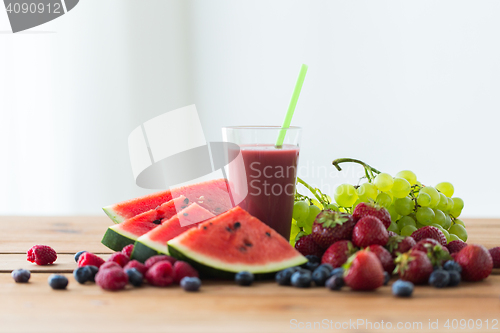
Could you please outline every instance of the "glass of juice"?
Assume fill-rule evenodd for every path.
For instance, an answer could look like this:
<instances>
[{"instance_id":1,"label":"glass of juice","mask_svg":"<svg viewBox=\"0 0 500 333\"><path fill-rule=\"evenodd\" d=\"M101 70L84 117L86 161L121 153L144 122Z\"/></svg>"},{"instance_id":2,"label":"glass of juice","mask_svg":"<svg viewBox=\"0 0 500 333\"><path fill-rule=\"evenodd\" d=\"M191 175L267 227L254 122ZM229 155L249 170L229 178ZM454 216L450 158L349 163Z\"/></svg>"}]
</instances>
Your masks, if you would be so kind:
<instances>
[{"instance_id":1,"label":"glass of juice","mask_svg":"<svg viewBox=\"0 0 500 333\"><path fill-rule=\"evenodd\" d=\"M276 142L282 128L278 126L235 126L222 128L223 141L233 143L239 146L239 150L229 149L228 156L232 161L236 157L231 155L240 154L244 163L235 163L229 164L227 178L231 186L232 192L245 193L236 204L272 228L288 240L290 236L290 232L294 200L298 161L299 157L301 128L293 127L287 128L283 146L277 147Z\"/></svg>"}]
</instances>

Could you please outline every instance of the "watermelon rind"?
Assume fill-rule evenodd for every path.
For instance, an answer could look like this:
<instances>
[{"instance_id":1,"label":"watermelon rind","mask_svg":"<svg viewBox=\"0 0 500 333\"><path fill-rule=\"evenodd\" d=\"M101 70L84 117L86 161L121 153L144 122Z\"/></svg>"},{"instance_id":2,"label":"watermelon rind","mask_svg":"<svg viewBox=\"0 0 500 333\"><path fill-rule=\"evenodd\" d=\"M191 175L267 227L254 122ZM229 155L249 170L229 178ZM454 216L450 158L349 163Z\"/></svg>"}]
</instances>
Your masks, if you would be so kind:
<instances>
[{"instance_id":1,"label":"watermelon rind","mask_svg":"<svg viewBox=\"0 0 500 333\"><path fill-rule=\"evenodd\" d=\"M241 271L248 271L254 274L269 277L274 273L290 267L299 266L306 263L309 260L297 252L296 256L289 259L262 265L251 265L226 263L216 258L212 258L201 253L193 251L180 243L181 235L173 239L168 242L168 249L170 255L180 260L187 261L201 272L214 277L225 278L233 278L235 274Z\"/></svg>"},{"instance_id":2,"label":"watermelon rind","mask_svg":"<svg viewBox=\"0 0 500 333\"><path fill-rule=\"evenodd\" d=\"M103 210L114 223L118 224L124 221L126 219L120 215L112 208L113 206L102 207Z\"/></svg>"},{"instance_id":3,"label":"watermelon rind","mask_svg":"<svg viewBox=\"0 0 500 333\"><path fill-rule=\"evenodd\" d=\"M101 241L102 244L115 251L120 251L126 246L130 244L134 244L137 238L137 236L133 234L123 230L118 227L121 225L114 225L116 226L109 227L105 233Z\"/></svg>"},{"instance_id":4,"label":"watermelon rind","mask_svg":"<svg viewBox=\"0 0 500 333\"><path fill-rule=\"evenodd\" d=\"M144 244L144 243L140 241L136 241L134 247L133 251L131 255L131 259L133 259L137 260L141 262L144 262L151 257L155 255L162 254L164 254L169 255L168 250L163 249L163 251L157 251L154 246Z\"/></svg>"}]
</instances>

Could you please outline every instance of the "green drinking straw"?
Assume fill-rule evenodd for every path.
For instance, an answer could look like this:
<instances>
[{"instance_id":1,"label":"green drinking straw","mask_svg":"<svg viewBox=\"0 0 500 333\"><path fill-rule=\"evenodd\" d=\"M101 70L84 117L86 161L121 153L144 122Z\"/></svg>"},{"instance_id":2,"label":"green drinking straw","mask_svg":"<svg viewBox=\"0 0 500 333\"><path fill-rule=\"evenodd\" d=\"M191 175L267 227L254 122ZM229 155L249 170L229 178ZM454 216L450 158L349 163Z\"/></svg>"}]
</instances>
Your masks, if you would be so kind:
<instances>
[{"instance_id":1,"label":"green drinking straw","mask_svg":"<svg viewBox=\"0 0 500 333\"><path fill-rule=\"evenodd\" d=\"M295 109L301 90L305 77L307 72L308 66L304 64L302 64L300 71L294 90L287 112L287 113L285 118L276 143L276 148L281 148L283 144L287 129L289 128Z\"/></svg>"}]
</instances>

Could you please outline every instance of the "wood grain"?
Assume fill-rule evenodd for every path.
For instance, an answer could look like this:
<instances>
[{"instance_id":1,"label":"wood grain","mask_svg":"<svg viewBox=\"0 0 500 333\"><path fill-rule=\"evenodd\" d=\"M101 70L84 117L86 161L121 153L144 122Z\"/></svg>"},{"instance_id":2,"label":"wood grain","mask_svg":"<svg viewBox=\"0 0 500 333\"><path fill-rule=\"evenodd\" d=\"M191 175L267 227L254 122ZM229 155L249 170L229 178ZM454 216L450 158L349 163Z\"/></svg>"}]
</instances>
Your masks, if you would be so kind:
<instances>
[{"instance_id":1,"label":"wood grain","mask_svg":"<svg viewBox=\"0 0 500 333\"><path fill-rule=\"evenodd\" d=\"M58 254L58 257L55 263L50 265L40 266L27 261L26 254L0 254L0 273L9 273L15 269L27 269L34 273L71 273L77 266L73 254ZM99 256L106 260L111 255L107 254L100 254Z\"/></svg>"}]
</instances>

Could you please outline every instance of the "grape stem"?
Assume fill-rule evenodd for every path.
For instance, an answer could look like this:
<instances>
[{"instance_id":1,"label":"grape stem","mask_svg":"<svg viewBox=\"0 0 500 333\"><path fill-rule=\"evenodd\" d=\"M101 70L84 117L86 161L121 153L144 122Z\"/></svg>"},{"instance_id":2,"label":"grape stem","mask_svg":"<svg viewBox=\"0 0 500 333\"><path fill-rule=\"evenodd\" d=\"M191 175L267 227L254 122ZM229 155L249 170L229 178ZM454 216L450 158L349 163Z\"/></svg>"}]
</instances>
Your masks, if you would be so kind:
<instances>
[{"instance_id":1,"label":"grape stem","mask_svg":"<svg viewBox=\"0 0 500 333\"><path fill-rule=\"evenodd\" d=\"M362 161L356 159L350 158L341 158L333 161L332 164L336 167L338 171L342 171L342 169L339 164L348 162L357 163L363 166L364 168L365 174L369 182L371 182L371 180L375 178L375 177L374 173L378 174L382 173L380 171L374 168Z\"/></svg>"},{"instance_id":2,"label":"grape stem","mask_svg":"<svg viewBox=\"0 0 500 333\"><path fill-rule=\"evenodd\" d=\"M297 177L297 182L301 184L307 188L316 198L320 203L324 204L325 202L322 197L323 196L319 196L317 192L318 189L316 189L311 186L304 181L299 177Z\"/></svg>"}]
</instances>

